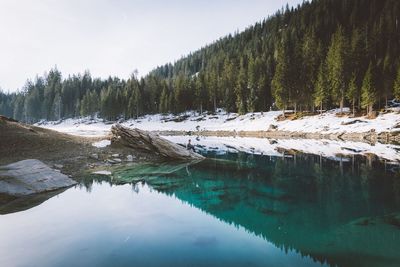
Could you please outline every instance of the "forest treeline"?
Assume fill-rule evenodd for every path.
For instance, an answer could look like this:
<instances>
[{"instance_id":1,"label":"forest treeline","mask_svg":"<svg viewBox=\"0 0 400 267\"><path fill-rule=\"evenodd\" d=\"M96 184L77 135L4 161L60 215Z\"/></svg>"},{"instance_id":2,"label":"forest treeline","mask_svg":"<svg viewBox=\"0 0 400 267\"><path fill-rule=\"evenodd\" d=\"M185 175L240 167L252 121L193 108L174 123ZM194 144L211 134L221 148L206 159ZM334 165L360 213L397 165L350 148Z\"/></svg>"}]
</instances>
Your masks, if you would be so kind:
<instances>
[{"instance_id":1,"label":"forest treeline","mask_svg":"<svg viewBox=\"0 0 400 267\"><path fill-rule=\"evenodd\" d=\"M361 110L371 113L375 109L383 108L392 97L400 99L400 0L314 0L292 8L286 7L275 14L241 32L226 36L172 63L158 67L142 78L134 74L127 80L111 77L107 79L92 78L89 72L65 77L55 68L42 77L38 77L33 81L28 80L21 92L9 94L0 93L0 113L21 120L32 122L42 119L52 120L69 117L92 115L98 112L103 118L112 119L120 117L129 118L151 113L181 112L186 110L213 111L219 106L230 112L242 113L275 109L293 109L297 111L311 111L337 107L351 106L354 111Z\"/></svg>"}]
</instances>

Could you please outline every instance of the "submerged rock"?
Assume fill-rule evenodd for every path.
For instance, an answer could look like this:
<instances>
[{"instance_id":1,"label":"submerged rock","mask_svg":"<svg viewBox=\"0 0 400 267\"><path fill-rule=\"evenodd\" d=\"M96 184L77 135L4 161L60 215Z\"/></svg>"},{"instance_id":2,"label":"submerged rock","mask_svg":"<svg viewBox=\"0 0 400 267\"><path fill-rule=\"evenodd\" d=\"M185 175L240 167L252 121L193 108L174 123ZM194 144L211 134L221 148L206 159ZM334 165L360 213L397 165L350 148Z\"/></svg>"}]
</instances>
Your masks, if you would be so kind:
<instances>
[{"instance_id":1,"label":"submerged rock","mask_svg":"<svg viewBox=\"0 0 400 267\"><path fill-rule=\"evenodd\" d=\"M110 159L107 159L107 163L113 164L117 164L122 162L122 160L118 158L114 158Z\"/></svg>"},{"instance_id":2,"label":"submerged rock","mask_svg":"<svg viewBox=\"0 0 400 267\"><path fill-rule=\"evenodd\" d=\"M99 155L95 153L94 153L89 156L89 157L93 159L98 160L99 159Z\"/></svg>"},{"instance_id":3,"label":"submerged rock","mask_svg":"<svg viewBox=\"0 0 400 267\"><path fill-rule=\"evenodd\" d=\"M15 196L22 196L51 191L74 185L76 182L68 177L68 176L57 171L49 167L39 160L33 159L28 159L0 167L0 194L5 194Z\"/></svg>"}]
</instances>

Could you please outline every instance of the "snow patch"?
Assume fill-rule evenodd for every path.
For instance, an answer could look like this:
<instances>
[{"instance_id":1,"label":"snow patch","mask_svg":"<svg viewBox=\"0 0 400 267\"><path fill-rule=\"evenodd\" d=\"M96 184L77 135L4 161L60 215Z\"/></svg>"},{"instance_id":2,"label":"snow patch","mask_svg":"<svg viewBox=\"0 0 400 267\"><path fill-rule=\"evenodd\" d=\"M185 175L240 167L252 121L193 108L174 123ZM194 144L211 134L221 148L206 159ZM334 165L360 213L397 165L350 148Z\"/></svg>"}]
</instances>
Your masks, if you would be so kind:
<instances>
[{"instance_id":1,"label":"snow patch","mask_svg":"<svg viewBox=\"0 0 400 267\"><path fill-rule=\"evenodd\" d=\"M103 140L96 142L91 145L98 148L104 148L110 145L111 143L111 141L109 140Z\"/></svg>"},{"instance_id":2,"label":"snow patch","mask_svg":"<svg viewBox=\"0 0 400 267\"><path fill-rule=\"evenodd\" d=\"M113 174L109 171L102 170L102 171L91 172L94 174L103 175L111 176L109 175Z\"/></svg>"}]
</instances>

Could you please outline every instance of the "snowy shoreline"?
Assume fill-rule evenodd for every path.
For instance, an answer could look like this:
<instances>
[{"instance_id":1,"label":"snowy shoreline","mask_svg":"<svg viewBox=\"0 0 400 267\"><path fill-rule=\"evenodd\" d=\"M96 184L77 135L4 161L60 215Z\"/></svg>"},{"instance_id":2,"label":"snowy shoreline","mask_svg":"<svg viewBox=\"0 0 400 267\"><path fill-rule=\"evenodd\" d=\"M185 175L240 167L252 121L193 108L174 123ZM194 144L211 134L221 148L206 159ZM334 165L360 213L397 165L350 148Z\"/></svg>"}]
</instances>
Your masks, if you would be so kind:
<instances>
[{"instance_id":1,"label":"snowy shoreline","mask_svg":"<svg viewBox=\"0 0 400 267\"><path fill-rule=\"evenodd\" d=\"M254 132L285 133L298 133L298 137L305 134L323 137L343 135L373 133L377 134L388 133L393 134L400 133L400 114L397 112L391 112L380 115L374 119L369 119L365 117L361 117L353 118L345 115L341 116L338 115L339 110L332 110L319 115L307 116L293 120L279 120L278 117L283 113L280 111L273 111L261 113L250 113L243 115L239 115L235 113L227 113L221 110L215 114L199 114L195 112L188 112L177 115L164 115L160 114L148 115L136 119L120 120L121 125L132 128L138 128L143 130L161 132L166 132L217 133L237 133L241 132L246 133ZM74 135L95 137L107 135L110 131L111 127L114 122L107 122L102 119L86 117L87 118L69 119L58 121L43 121L34 125Z\"/></svg>"},{"instance_id":2,"label":"snowy shoreline","mask_svg":"<svg viewBox=\"0 0 400 267\"><path fill-rule=\"evenodd\" d=\"M378 143L373 145L363 142L345 141L302 139L264 139L249 137L220 137L203 136L195 138L191 138L192 142L197 149L202 150L215 151L216 153L237 152L243 152L252 154L282 157L286 156L287 151L295 151L308 154L318 155L333 160L344 161L348 161L350 157L357 155L364 156L376 155L377 157L390 162L396 163L400 163L400 146L396 145L384 144ZM178 144L186 144L190 137L186 136L163 136L167 139Z\"/></svg>"},{"instance_id":3,"label":"snowy shoreline","mask_svg":"<svg viewBox=\"0 0 400 267\"><path fill-rule=\"evenodd\" d=\"M400 129L400 114L393 112L380 115L375 119L368 119L363 117L353 118L346 116L337 116L337 109L320 115L310 116L295 120L276 121L281 112L275 111L242 115L232 114L222 112L212 115L200 115L193 112L177 115L147 115L136 120L132 119L118 122L124 126L158 132L166 138L176 143L185 144L189 138L193 140L195 145L211 149L217 148L221 151L240 151L275 156L282 156L280 149L292 150L319 155L333 159L344 156L373 154L388 161L400 162L400 146L375 142L368 142L364 135L395 135ZM36 124L38 126L77 136L90 137L104 137L109 134L113 122L106 122L98 118L81 118L52 122L43 122ZM187 137L190 133L192 137Z\"/></svg>"}]
</instances>

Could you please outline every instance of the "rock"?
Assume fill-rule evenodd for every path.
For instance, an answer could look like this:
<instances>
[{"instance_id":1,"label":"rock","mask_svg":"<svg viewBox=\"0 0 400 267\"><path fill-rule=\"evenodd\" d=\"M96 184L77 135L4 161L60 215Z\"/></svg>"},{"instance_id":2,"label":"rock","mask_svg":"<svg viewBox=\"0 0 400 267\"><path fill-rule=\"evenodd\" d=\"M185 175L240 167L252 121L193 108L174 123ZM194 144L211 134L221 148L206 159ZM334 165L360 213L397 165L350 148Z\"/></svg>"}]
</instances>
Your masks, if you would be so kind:
<instances>
[{"instance_id":1,"label":"rock","mask_svg":"<svg viewBox=\"0 0 400 267\"><path fill-rule=\"evenodd\" d=\"M70 179L67 175L60 173L49 167L39 160L33 159L28 159L4 166L0 166L0 193L15 196L22 196L51 191L71 186L76 184L75 180Z\"/></svg>"},{"instance_id":2,"label":"rock","mask_svg":"<svg viewBox=\"0 0 400 267\"><path fill-rule=\"evenodd\" d=\"M98 160L99 158L98 154L94 153L89 156L90 158Z\"/></svg>"},{"instance_id":3,"label":"rock","mask_svg":"<svg viewBox=\"0 0 400 267\"><path fill-rule=\"evenodd\" d=\"M111 141L114 143L118 143L131 148L143 150L157 154L165 158L183 160L193 160L204 159L203 156L185 148L178 145L154 133L138 129L132 129L126 128L120 125L121 124L117 124L112 126L111 130L113 135Z\"/></svg>"},{"instance_id":4,"label":"rock","mask_svg":"<svg viewBox=\"0 0 400 267\"><path fill-rule=\"evenodd\" d=\"M341 122L341 125L350 125L358 123L367 123L367 121L364 121L357 119L355 120L354 120L346 122Z\"/></svg>"},{"instance_id":5,"label":"rock","mask_svg":"<svg viewBox=\"0 0 400 267\"><path fill-rule=\"evenodd\" d=\"M268 129L268 131L273 131L277 129L279 127L276 125L271 124Z\"/></svg>"},{"instance_id":6,"label":"rock","mask_svg":"<svg viewBox=\"0 0 400 267\"><path fill-rule=\"evenodd\" d=\"M133 162L134 157L131 155L127 155L127 157L126 157L128 162Z\"/></svg>"},{"instance_id":7,"label":"rock","mask_svg":"<svg viewBox=\"0 0 400 267\"><path fill-rule=\"evenodd\" d=\"M110 171L102 170L100 171L93 172L93 174L102 175L111 176L112 174Z\"/></svg>"},{"instance_id":8,"label":"rock","mask_svg":"<svg viewBox=\"0 0 400 267\"><path fill-rule=\"evenodd\" d=\"M62 169L63 167L63 165L61 164L54 164L54 166L53 164L54 168L58 169Z\"/></svg>"},{"instance_id":9,"label":"rock","mask_svg":"<svg viewBox=\"0 0 400 267\"><path fill-rule=\"evenodd\" d=\"M112 157L116 158L119 157L119 154L112 154Z\"/></svg>"},{"instance_id":10,"label":"rock","mask_svg":"<svg viewBox=\"0 0 400 267\"><path fill-rule=\"evenodd\" d=\"M118 158L115 158L111 159L107 159L107 162L111 164L117 164L122 162L122 160Z\"/></svg>"}]
</instances>

